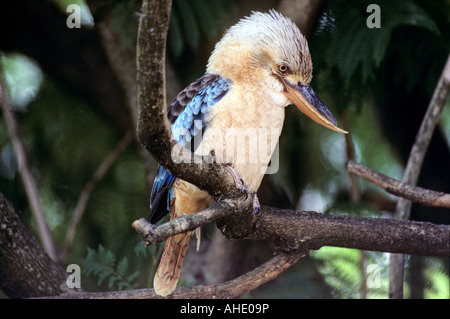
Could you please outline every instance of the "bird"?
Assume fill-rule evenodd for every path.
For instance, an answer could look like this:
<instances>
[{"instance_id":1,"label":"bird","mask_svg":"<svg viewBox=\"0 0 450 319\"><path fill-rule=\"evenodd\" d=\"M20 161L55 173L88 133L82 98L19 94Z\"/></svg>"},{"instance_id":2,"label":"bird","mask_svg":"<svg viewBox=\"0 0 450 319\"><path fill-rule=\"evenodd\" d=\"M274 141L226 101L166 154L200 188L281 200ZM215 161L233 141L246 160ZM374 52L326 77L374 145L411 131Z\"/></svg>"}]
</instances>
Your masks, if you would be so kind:
<instances>
[{"instance_id":1,"label":"bird","mask_svg":"<svg viewBox=\"0 0 450 319\"><path fill-rule=\"evenodd\" d=\"M340 133L348 133L337 127L336 119L310 86L313 68L307 41L293 21L273 9L266 12L254 11L229 28L215 46L208 60L205 74L193 82L177 95L166 111L172 136L179 146L197 154L207 156L213 154L216 161L226 164L232 174L253 196L253 214L260 213L259 201L256 194L269 163L282 130L286 106L293 104L308 117L327 128ZM209 194L192 184L174 176L163 166L159 164L151 193L149 222L154 224L170 212L170 221L183 215L196 213L212 205L215 201ZM162 296L169 296L176 288L185 254L192 232L187 232L167 238L153 282L155 293ZM199 232L197 228L197 250L199 243Z\"/></svg>"}]
</instances>

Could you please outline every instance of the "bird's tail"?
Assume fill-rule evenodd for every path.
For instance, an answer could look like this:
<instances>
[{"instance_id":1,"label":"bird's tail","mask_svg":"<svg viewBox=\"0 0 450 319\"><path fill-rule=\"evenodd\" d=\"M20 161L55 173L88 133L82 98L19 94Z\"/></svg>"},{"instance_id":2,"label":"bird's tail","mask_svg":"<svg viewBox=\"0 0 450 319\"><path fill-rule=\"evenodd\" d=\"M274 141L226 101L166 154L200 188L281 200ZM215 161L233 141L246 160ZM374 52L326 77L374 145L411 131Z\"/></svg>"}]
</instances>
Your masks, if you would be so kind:
<instances>
[{"instance_id":1,"label":"bird's tail","mask_svg":"<svg viewBox=\"0 0 450 319\"><path fill-rule=\"evenodd\" d=\"M167 239L159 265L154 278L153 284L156 294L163 296L171 294L176 287L180 274L184 258L192 231L180 234L171 237ZM193 199L192 193L186 191L186 183L179 183L175 189L174 194L170 204L170 221L185 214L192 214L200 211L212 204L213 200L208 197ZM196 229L197 239L197 251L200 239L200 228Z\"/></svg>"},{"instance_id":2,"label":"bird's tail","mask_svg":"<svg viewBox=\"0 0 450 319\"><path fill-rule=\"evenodd\" d=\"M163 254L154 278L154 282L153 283L156 294L163 296L169 295L176 287L179 277L184 257L191 234L191 232L187 232L170 237L166 242Z\"/></svg>"}]
</instances>

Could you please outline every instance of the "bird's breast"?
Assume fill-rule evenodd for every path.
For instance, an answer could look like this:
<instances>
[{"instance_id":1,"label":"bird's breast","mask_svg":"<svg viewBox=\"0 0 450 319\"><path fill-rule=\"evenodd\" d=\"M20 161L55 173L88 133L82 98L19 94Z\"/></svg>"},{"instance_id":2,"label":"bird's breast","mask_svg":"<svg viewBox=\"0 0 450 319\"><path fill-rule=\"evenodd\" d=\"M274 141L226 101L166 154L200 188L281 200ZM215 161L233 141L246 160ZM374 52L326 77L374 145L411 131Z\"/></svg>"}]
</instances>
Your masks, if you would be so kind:
<instances>
[{"instance_id":1,"label":"bird's breast","mask_svg":"<svg viewBox=\"0 0 450 319\"><path fill-rule=\"evenodd\" d=\"M258 188L270 162L280 136L284 119L284 107L275 104L271 97L255 90L241 90L234 88L211 110L209 117L209 124L204 134L202 142L196 152L202 155L209 155L213 149L217 161L231 165L243 180L247 188L256 192Z\"/></svg>"}]
</instances>

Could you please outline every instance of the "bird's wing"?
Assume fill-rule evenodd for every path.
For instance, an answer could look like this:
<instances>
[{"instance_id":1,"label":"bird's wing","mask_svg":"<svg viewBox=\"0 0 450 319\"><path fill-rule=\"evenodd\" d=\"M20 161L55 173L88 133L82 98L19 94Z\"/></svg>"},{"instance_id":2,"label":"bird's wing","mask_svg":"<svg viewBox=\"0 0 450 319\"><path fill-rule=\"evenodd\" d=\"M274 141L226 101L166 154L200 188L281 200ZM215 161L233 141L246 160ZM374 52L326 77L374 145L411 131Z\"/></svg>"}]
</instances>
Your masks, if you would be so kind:
<instances>
[{"instance_id":1,"label":"bird's wing","mask_svg":"<svg viewBox=\"0 0 450 319\"><path fill-rule=\"evenodd\" d=\"M207 74L195 81L182 91L178 95L174 100L168 109L168 118L171 125L171 129L174 139L184 147L187 147L194 151L200 141L199 139L192 142L193 138L201 131L206 129L207 125L207 117L210 107L216 104L228 91L231 81L214 74Z\"/></svg>"},{"instance_id":2,"label":"bird's wing","mask_svg":"<svg viewBox=\"0 0 450 319\"><path fill-rule=\"evenodd\" d=\"M173 137L176 141L184 147L189 147L193 152L200 142L200 138L195 138L199 132L204 131L207 126L207 117L210 108L214 105L228 92L231 81L214 74L206 74L195 81L178 94L169 107L167 116L170 123ZM149 221L154 224L170 211L171 194L171 190L175 177L166 170L163 166L159 165L151 193ZM163 198L167 199L167 205L160 205Z\"/></svg>"},{"instance_id":3,"label":"bird's wing","mask_svg":"<svg viewBox=\"0 0 450 319\"><path fill-rule=\"evenodd\" d=\"M171 193L171 188L174 182L175 177L166 170L162 165L158 165L157 174L154 181L151 193L150 204L150 211L148 219L150 223L156 223L170 211L170 207ZM167 205L160 205L163 198L167 198Z\"/></svg>"}]
</instances>

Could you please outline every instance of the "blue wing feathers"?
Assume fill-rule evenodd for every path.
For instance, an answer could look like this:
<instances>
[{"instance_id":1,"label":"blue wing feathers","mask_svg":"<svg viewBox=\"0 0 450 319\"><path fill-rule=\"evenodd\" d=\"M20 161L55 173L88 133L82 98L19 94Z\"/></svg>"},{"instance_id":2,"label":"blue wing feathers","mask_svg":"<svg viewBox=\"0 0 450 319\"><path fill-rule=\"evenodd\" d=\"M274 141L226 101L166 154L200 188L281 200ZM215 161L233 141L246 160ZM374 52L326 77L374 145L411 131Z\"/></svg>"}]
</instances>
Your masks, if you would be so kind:
<instances>
[{"instance_id":1,"label":"blue wing feathers","mask_svg":"<svg viewBox=\"0 0 450 319\"><path fill-rule=\"evenodd\" d=\"M170 203L171 197L169 196L171 192L171 188L174 182L175 177L166 170L163 166L159 165L152 189L150 201L150 213L148 218L151 223L155 223L163 217L170 209L169 205ZM160 201L165 198L167 199L166 206L160 204L164 203Z\"/></svg>"},{"instance_id":2,"label":"blue wing feathers","mask_svg":"<svg viewBox=\"0 0 450 319\"><path fill-rule=\"evenodd\" d=\"M163 166L159 165L158 168L157 174L154 181L152 192L152 196L151 200L153 201L154 197L155 194L159 192L164 188L171 187L174 181L175 177L168 172Z\"/></svg>"},{"instance_id":3,"label":"blue wing feathers","mask_svg":"<svg viewBox=\"0 0 450 319\"><path fill-rule=\"evenodd\" d=\"M231 82L217 75L211 74L207 74L195 81L185 89L179 93L169 107L167 116L171 125L171 129L174 140L184 147L190 147L192 152L200 141L191 142L199 132L206 129L208 117L209 109L219 101L228 91ZM152 189L149 219L151 223L155 223L170 211L170 205L173 194L172 187L175 177L163 167L159 165ZM161 200L167 199L166 205L161 205Z\"/></svg>"},{"instance_id":4,"label":"blue wing feathers","mask_svg":"<svg viewBox=\"0 0 450 319\"><path fill-rule=\"evenodd\" d=\"M209 112L209 108L216 104L226 93L231 82L216 75L205 75L179 94L169 109L169 119L173 120L171 128L174 139L184 147L191 142L193 137L201 130L206 128L207 124L207 117ZM198 89L197 93L190 100L186 97L192 96L193 86ZM181 104L186 104L183 110L180 114Z\"/></svg>"}]
</instances>

